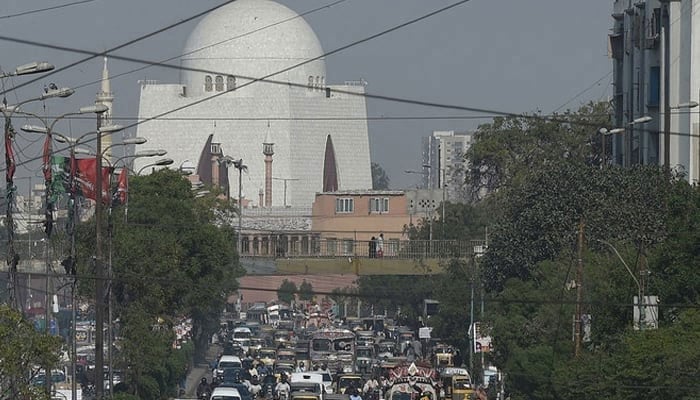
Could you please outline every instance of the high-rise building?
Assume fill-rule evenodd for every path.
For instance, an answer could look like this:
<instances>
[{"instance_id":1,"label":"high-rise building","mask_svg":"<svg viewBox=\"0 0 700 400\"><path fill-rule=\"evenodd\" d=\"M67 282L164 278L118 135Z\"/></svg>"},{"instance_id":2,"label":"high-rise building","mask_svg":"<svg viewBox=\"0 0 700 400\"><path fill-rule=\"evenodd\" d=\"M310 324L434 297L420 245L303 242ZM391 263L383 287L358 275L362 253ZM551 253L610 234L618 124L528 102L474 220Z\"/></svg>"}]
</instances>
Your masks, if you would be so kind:
<instances>
[{"instance_id":1,"label":"high-rise building","mask_svg":"<svg viewBox=\"0 0 700 400\"><path fill-rule=\"evenodd\" d=\"M364 81L349 81L336 85L327 84L324 52L316 35L305 20L289 8L270 0L238 0L217 9L202 19L189 36L181 60L184 68L179 84L163 84L152 81L141 81L138 135L148 139L149 147L166 149L175 166L195 160L210 134L234 160L241 160L247 167L242 183L242 198L253 207L311 207L316 193L328 186L341 190L369 189L372 185ZM231 194L238 194L238 171L230 167ZM136 158L135 169L147 162ZM272 144L274 144L274 164L272 164ZM212 130L212 121L216 121L216 128ZM261 153L261 148L271 154Z\"/></svg>"},{"instance_id":2,"label":"high-rise building","mask_svg":"<svg viewBox=\"0 0 700 400\"><path fill-rule=\"evenodd\" d=\"M469 132L441 131L434 131L431 136L423 137L422 164L423 173L422 188L427 189L445 189L447 201L463 201L467 199L465 192L465 171L468 166L464 156L473 142L473 133Z\"/></svg>"},{"instance_id":3,"label":"high-rise building","mask_svg":"<svg viewBox=\"0 0 700 400\"><path fill-rule=\"evenodd\" d=\"M613 163L629 166L636 164L666 164L673 168L683 169L692 183L700 180L700 150L699 113L688 106L700 101L700 0L667 1L657 0L614 0L613 28L609 38L609 47L614 69L613 84L614 124L625 129L623 134L615 136L613 140ZM652 118L645 124L633 122L647 116Z\"/></svg>"}]
</instances>

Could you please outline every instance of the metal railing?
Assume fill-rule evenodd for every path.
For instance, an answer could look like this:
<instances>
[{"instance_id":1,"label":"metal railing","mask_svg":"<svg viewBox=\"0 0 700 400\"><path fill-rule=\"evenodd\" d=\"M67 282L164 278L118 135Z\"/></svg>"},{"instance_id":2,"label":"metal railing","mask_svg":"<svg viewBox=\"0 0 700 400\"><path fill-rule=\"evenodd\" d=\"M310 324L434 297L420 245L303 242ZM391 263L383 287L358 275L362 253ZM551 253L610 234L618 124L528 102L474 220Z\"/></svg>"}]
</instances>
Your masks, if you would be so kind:
<instances>
[{"instance_id":1,"label":"metal railing","mask_svg":"<svg viewBox=\"0 0 700 400\"><path fill-rule=\"evenodd\" d=\"M280 258L343 258L350 257L400 259L431 259L458 258L471 257L480 252L485 245L484 241L460 240L385 240L382 245L382 252L377 248L377 244L372 244L369 240L359 241L347 239L313 239L306 242L288 242L280 241L274 246L266 246L260 249L252 249L248 246L244 246L241 253L241 257Z\"/></svg>"}]
</instances>

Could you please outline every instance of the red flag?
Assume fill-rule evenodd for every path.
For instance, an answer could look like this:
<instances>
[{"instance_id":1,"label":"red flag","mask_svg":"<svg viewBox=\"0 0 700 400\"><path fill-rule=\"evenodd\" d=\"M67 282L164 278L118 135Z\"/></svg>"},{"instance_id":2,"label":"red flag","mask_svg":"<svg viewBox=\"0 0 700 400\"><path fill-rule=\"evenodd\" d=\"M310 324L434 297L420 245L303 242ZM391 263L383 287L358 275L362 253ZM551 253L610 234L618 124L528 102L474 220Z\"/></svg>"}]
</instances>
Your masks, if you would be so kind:
<instances>
[{"instance_id":1,"label":"red flag","mask_svg":"<svg viewBox=\"0 0 700 400\"><path fill-rule=\"evenodd\" d=\"M50 183L52 179L51 160L52 147L51 149L52 137L50 133L51 132L47 132L46 139L43 148L43 169L45 181L48 187L50 187Z\"/></svg>"},{"instance_id":2,"label":"red flag","mask_svg":"<svg viewBox=\"0 0 700 400\"><path fill-rule=\"evenodd\" d=\"M87 158L85 159L76 159L77 168L75 180L76 179L81 189L83 196L96 201L97 200L96 173L96 158ZM102 202L108 205L110 200L109 187L109 168L103 166L102 171Z\"/></svg>"},{"instance_id":3,"label":"red flag","mask_svg":"<svg viewBox=\"0 0 700 400\"><path fill-rule=\"evenodd\" d=\"M5 146L6 164L7 168L6 173L6 182L12 183L16 167L14 154L12 146L12 138L10 132L5 132ZM5 129L10 129L9 127Z\"/></svg>"},{"instance_id":4,"label":"red flag","mask_svg":"<svg viewBox=\"0 0 700 400\"><path fill-rule=\"evenodd\" d=\"M127 168L122 168L118 178L117 191L117 198L121 204L126 204L128 195L128 172Z\"/></svg>"}]
</instances>

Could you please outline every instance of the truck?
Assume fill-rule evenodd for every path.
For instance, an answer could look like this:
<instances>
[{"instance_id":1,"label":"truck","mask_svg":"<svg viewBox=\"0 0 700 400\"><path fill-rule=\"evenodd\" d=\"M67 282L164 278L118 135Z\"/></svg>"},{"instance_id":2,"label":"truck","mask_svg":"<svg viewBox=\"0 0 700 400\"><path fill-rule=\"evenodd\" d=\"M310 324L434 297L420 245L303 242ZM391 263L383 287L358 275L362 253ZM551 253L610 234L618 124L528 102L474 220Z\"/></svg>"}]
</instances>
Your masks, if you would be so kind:
<instances>
[{"instance_id":1,"label":"truck","mask_svg":"<svg viewBox=\"0 0 700 400\"><path fill-rule=\"evenodd\" d=\"M384 397L385 400L438 400L440 392L439 387L439 376L437 370L428 364L424 364L414 362L409 365L405 364L398 365L389 371L389 385Z\"/></svg>"}]
</instances>

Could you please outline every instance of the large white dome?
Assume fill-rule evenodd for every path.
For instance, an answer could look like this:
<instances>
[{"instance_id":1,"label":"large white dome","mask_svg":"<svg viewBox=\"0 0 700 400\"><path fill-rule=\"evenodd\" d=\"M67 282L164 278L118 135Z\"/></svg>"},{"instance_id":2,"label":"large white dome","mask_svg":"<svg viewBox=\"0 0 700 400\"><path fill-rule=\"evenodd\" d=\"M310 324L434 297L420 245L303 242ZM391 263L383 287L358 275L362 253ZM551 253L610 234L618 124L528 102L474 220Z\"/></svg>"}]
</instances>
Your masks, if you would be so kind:
<instances>
[{"instance_id":1,"label":"large white dome","mask_svg":"<svg viewBox=\"0 0 700 400\"><path fill-rule=\"evenodd\" d=\"M187 86L187 96L196 96L206 94L211 91L216 91L215 81L218 74L225 83L228 75L236 77L236 86L246 81L243 77L260 77L275 73L300 63L323 55L323 50L317 37L306 21L296 13L285 6L269 0L237 0L210 13L201 20L190 35L185 46L181 64L185 67L216 72L212 73L182 70L182 83ZM325 84L325 61L320 59L270 78L270 79L307 85L312 79L315 84ZM215 87L206 83L210 78Z\"/></svg>"}]
</instances>

